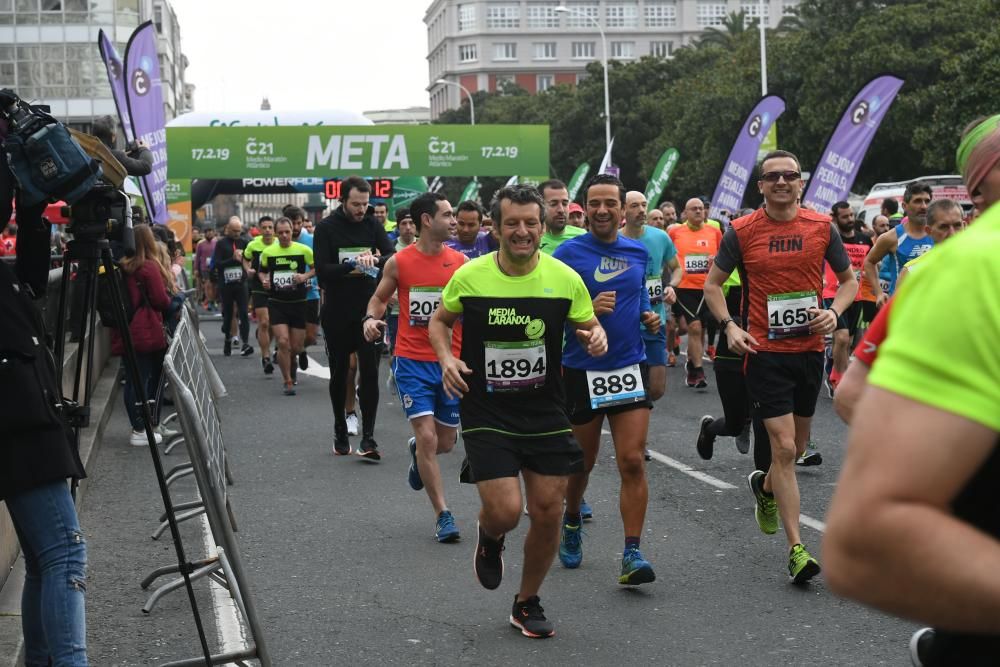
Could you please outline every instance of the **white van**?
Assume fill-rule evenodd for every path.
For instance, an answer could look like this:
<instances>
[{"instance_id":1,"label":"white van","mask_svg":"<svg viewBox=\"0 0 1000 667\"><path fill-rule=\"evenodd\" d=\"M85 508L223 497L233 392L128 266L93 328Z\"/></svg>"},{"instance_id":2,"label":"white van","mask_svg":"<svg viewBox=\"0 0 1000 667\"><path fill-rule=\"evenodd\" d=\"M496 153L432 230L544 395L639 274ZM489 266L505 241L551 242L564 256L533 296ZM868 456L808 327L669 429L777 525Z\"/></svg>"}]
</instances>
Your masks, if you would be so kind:
<instances>
[{"instance_id":1,"label":"white van","mask_svg":"<svg viewBox=\"0 0 1000 667\"><path fill-rule=\"evenodd\" d=\"M930 185L933 199L949 198L955 201L961 205L965 214L971 211L973 205L960 175L939 175L928 176L897 182L875 184L864 200L857 217L868 225L880 212L882 201L887 198L894 198L902 204L903 194L907 185L915 181L922 181Z\"/></svg>"}]
</instances>

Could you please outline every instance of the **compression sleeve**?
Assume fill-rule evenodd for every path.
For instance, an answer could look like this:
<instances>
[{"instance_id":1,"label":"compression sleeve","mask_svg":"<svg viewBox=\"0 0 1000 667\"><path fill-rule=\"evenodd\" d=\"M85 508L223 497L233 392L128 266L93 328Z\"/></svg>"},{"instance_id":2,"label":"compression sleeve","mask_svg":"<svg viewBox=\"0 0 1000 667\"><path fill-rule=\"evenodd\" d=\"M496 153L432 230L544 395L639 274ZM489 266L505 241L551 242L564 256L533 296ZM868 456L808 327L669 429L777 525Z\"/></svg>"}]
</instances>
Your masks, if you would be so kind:
<instances>
[{"instance_id":1,"label":"compression sleeve","mask_svg":"<svg viewBox=\"0 0 1000 667\"><path fill-rule=\"evenodd\" d=\"M835 273L839 273L851 267L850 259L845 250L842 239L834 224L830 222L830 241L826 250L825 259Z\"/></svg>"},{"instance_id":2,"label":"compression sleeve","mask_svg":"<svg viewBox=\"0 0 1000 667\"><path fill-rule=\"evenodd\" d=\"M717 254L714 260L715 265L721 270L727 274L731 274L742 262L742 255L738 237L734 229L731 228L724 234Z\"/></svg>"}]
</instances>

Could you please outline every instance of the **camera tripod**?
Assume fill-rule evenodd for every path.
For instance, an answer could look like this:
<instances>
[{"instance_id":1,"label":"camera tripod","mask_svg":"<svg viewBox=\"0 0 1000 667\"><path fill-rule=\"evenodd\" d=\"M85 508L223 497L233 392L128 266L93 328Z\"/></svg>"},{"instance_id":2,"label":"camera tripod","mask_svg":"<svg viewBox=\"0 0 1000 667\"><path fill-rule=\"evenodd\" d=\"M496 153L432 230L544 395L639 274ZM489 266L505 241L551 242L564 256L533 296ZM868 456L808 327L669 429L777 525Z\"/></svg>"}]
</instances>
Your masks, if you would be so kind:
<instances>
[{"instance_id":1,"label":"camera tripod","mask_svg":"<svg viewBox=\"0 0 1000 667\"><path fill-rule=\"evenodd\" d=\"M185 554L172 501L169 494L160 453L156 447L152 418L152 411L139 371L124 301L127 296L119 279L109 241L105 238L79 238L69 242L64 258L58 304L58 317L55 335L55 354L58 385L63 388L63 363L66 340L66 316L67 298L72 262L78 263L77 288L83 290L82 308L76 332L79 343L86 351L78 350L71 398L64 398L64 412L72 428L75 446L79 449L80 429L89 425L95 339L98 315L96 306L99 270L104 271L114 310L114 325L121 334L124 351L122 359L129 379L135 389L136 400L144 422L146 436L176 553L179 568L188 596L206 666L212 664L210 651L190 576L197 566L189 562ZM85 380L81 398L81 379Z\"/></svg>"}]
</instances>

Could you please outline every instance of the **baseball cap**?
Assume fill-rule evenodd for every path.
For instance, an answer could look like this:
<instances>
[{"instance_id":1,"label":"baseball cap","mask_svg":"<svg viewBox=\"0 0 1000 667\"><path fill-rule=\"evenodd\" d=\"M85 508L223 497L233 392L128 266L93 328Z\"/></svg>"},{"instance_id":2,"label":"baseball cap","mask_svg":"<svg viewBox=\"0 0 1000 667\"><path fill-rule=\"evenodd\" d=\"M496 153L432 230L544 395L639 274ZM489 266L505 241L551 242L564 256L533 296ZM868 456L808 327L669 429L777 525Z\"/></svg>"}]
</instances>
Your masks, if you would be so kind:
<instances>
[{"instance_id":1,"label":"baseball cap","mask_svg":"<svg viewBox=\"0 0 1000 667\"><path fill-rule=\"evenodd\" d=\"M574 202L570 204L568 209L568 213L572 214L573 213L585 213L585 212L582 206Z\"/></svg>"}]
</instances>

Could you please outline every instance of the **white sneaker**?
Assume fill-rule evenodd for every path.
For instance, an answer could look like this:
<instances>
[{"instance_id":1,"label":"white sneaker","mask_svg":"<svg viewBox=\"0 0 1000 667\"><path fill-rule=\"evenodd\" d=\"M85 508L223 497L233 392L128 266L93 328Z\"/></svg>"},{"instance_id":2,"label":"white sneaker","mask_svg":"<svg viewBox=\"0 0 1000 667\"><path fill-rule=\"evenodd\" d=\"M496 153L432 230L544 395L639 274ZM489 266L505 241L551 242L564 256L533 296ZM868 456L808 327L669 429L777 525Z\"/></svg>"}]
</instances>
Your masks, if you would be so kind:
<instances>
[{"instance_id":1,"label":"white sneaker","mask_svg":"<svg viewBox=\"0 0 1000 667\"><path fill-rule=\"evenodd\" d=\"M130 445L140 447L148 446L148 442L145 431L132 431L130 438ZM154 437L156 444L161 444L163 441L163 436L154 430Z\"/></svg>"},{"instance_id":2,"label":"white sneaker","mask_svg":"<svg viewBox=\"0 0 1000 667\"><path fill-rule=\"evenodd\" d=\"M352 412L346 416L346 421L347 425L348 435L352 435L357 436L359 432L359 420L357 414Z\"/></svg>"},{"instance_id":3,"label":"white sneaker","mask_svg":"<svg viewBox=\"0 0 1000 667\"><path fill-rule=\"evenodd\" d=\"M180 431L174 430L160 424L155 430L156 434L160 436L164 439L169 439L175 436L180 434Z\"/></svg>"}]
</instances>

